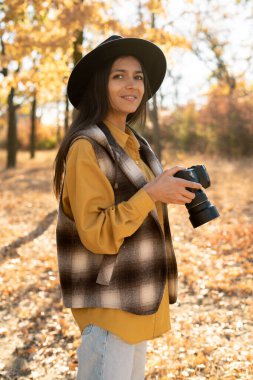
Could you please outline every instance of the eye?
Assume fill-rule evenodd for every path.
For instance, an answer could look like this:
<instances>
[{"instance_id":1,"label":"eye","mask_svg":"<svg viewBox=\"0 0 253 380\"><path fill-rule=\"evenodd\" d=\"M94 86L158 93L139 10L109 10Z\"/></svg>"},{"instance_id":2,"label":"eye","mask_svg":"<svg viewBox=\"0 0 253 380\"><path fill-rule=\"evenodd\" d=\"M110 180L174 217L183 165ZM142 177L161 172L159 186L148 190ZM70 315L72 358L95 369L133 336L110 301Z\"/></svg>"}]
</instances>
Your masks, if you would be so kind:
<instances>
[{"instance_id":1,"label":"eye","mask_svg":"<svg viewBox=\"0 0 253 380\"><path fill-rule=\"evenodd\" d=\"M121 74L117 74L113 76L113 79L119 79L123 78L123 75Z\"/></svg>"},{"instance_id":2,"label":"eye","mask_svg":"<svg viewBox=\"0 0 253 380\"><path fill-rule=\"evenodd\" d=\"M139 75L138 75L134 78L138 80L143 80L144 79L143 76Z\"/></svg>"}]
</instances>

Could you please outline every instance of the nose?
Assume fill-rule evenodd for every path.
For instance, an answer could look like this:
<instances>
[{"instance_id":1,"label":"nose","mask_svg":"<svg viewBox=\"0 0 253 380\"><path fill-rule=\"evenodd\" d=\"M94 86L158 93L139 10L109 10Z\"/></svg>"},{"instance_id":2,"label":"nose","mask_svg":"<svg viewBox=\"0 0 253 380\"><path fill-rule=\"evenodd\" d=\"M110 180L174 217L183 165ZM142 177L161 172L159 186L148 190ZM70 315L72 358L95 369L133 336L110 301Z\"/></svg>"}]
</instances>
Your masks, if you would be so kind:
<instances>
[{"instance_id":1,"label":"nose","mask_svg":"<svg viewBox=\"0 0 253 380\"><path fill-rule=\"evenodd\" d=\"M126 82L126 88L131 89L129 88L134 88L136 87L136 83L135 83L134 79L129 77Z\"/></svg>"}]
</instances>

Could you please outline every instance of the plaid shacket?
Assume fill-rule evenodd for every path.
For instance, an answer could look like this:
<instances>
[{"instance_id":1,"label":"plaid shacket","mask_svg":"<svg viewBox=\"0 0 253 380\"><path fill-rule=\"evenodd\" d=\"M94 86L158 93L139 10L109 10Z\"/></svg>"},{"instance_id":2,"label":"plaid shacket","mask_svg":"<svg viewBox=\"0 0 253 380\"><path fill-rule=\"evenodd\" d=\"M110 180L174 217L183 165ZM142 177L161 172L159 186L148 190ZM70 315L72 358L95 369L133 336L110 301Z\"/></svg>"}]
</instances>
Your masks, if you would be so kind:
<instances>
[{"instance_id":1,"label":"plaid shacket","mask_svg":"<svg viewBox=\"0 0 253 380\"><path fill-rule=\"evenodd\" d=\"M114 308L141 315L152 314L157 311L163 295L166 278L168 276L169 292L169 303L175 303L177 299L177 287L178 277L176 260L172 244L166 204L163 204L163 213L165 236L161 228L156 211L152 210L145 219L142 224L132 236L126 237L117 254L95 254L88 250L81 242L74 221L64 214L60 196L57 227L56 231L59 274L64 305L70 308ZM116 142L107 128L102 122L78 133L71 143L80 138L88 139L93 145L100 168L107 177L113 186L115 197L115 205L121 202L126 201L148 182L138 166ZM141 157L151 169L156 177L163 172L162 167L146 140L131 129L140 143L140 151Z\"/></svg>"}]
</instances>

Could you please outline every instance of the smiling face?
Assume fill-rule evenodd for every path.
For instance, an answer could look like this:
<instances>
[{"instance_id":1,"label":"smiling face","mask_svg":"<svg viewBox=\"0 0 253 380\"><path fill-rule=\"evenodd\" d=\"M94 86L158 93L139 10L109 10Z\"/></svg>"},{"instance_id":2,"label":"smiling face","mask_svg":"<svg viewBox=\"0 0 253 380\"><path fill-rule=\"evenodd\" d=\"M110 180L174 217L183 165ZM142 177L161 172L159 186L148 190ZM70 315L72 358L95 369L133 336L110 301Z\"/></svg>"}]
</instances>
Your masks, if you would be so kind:
<instances>
[{"instance_id":1,"label":"smiling face","mask_svg":"<svg viewBox=\"0 0 253 380\"><path fill-rule=\"evenodd\" d=\"M123 56L125 57L120 57L114 61L109 75L108 86L109 108L109 112L107 116L108 119L118 117L126 117L130 113L135 112L140 104L144 93L144 74L143 74L140 62L132 56Z\"/></svg>"}]
</instances>

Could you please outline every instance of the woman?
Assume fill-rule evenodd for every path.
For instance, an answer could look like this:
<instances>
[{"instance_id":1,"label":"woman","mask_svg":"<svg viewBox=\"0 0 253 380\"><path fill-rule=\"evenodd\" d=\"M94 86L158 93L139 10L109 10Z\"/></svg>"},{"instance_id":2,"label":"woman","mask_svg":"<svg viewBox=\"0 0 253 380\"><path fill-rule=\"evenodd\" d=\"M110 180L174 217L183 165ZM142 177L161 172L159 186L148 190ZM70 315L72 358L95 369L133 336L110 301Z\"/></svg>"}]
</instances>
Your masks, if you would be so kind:
<instances>
[{"instance_id":1,"label":"woman","mask_svg":"<svg viewBox=\"0 0 253 380\"><path fill-rule=\"evenodd\" d=\"M61 145L55 161L55 191L60 200L57 230L57 242L59 271L64 304L71 309L74 317L82 333L82 339L78 352L78 380L144 380L146 347L147 340L160 336L170 329L169 304L176 302L177 284L177 268L168 223L166 203L183 204L191 202L195 195L185 187L199 189L202 185L173 177L183 167L175 167L163 172L160 164L147 142L131 126L144 124L146 102L160 87L166 71L166 60L161 50L151 42L142 39L111 36L79 61L71 73L67 88L69 100L79 111L77 118L72 124Z\"/></svg>"}]
</instances>

